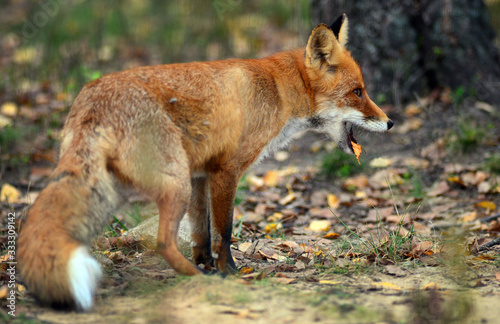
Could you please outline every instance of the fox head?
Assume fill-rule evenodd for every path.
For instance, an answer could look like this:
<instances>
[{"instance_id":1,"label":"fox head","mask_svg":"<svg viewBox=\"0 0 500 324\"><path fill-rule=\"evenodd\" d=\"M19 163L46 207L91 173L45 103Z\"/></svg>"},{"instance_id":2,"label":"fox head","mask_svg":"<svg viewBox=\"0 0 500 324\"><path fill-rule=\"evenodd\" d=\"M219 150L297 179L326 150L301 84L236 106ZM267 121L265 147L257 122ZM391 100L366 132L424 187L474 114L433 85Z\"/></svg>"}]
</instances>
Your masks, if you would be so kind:
<instances>
[{"instance_id":1,"label":"fox head","mask_svg":"<svg viewBox=\"0 0 500 324\"><path fill-rule=\"evenodd\" d=\"M330 28L323 24L318 25L312 32L307 44L305 52L305 63L306 71L314 97L314 110L310 118L311 123L316 130L328 134L341 150L346 153L354 154L351 142L357 143L353 136L352 126L357 125L367 130L381 132L389 130L394 124L386 115L368 96L363 79L361 69L351 56L349 52L345 47L348 40L348 20L345 14L337 19Z\"/></svg>"}]
</instances>

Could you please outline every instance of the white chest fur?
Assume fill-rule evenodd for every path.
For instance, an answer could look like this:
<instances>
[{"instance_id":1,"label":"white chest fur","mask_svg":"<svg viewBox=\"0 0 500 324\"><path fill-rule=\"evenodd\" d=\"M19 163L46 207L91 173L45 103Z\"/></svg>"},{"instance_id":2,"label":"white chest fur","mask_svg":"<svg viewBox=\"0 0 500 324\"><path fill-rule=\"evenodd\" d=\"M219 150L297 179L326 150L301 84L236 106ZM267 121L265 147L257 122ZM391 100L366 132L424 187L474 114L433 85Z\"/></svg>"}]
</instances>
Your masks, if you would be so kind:
<instances>
[{"instance_id":1,"label":"white chest fur","mask_svg":"<svg viewBox=\"0 0 500 324\"><path fill-rule=\"evenodd\" d=\"M309 123L306 118L295 118L289 120L284 126L281 130L279 134L270 141L265 147L258 158L255 163L258 163L275 152L286 147L297 136L301 134L309 128Z\"/></svg>"}]
</instances>

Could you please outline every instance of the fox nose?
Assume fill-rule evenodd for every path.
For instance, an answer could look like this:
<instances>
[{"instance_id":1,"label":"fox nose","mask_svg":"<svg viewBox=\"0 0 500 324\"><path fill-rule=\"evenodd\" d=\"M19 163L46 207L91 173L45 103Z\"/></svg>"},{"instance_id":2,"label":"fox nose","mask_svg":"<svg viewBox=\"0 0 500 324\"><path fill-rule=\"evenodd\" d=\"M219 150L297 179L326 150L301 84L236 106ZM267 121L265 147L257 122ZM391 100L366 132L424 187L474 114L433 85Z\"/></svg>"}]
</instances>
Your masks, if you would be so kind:
<instances>
[{"instance_id":1,"label":"fox nose","mask_svg":"<svg viewBox=\"0 0 500 324\"><path fill-rule=\"evenodd\" d=\"M389 130L394 126L394 122L391 120L390 119L387 123L388 130Z\"/></svg>"}]
</instances>

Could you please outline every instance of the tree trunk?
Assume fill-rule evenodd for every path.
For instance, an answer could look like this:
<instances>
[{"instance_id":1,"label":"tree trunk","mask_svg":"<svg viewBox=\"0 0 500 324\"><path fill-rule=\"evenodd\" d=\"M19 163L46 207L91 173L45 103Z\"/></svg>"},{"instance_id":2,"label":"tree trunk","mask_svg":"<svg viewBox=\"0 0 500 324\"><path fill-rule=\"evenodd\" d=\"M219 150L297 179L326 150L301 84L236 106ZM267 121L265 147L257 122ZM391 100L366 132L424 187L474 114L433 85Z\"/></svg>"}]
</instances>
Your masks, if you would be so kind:
<instances>
[{"instance_id":1,"label":"tree trunk","mask_svg":"<svg viewBox=\"0 0 500 324\"><path fill-rule=\"evenodd\" d=\"M341 13L346 13L349 19L349 41L348 46L353 56L362 67L369 92L373 93L372 97L379 102L388 101L398 105L404 102L415 100L415 96L424 94L440 87L450 88L455 94L492 103L500 103L500 58L498 50L495 46L495 32L489 23L487 9L482 0L389 0L383 1L361 0L313 0L312 4L313 22L331 24Z\"/></svg>"}]
</instances>

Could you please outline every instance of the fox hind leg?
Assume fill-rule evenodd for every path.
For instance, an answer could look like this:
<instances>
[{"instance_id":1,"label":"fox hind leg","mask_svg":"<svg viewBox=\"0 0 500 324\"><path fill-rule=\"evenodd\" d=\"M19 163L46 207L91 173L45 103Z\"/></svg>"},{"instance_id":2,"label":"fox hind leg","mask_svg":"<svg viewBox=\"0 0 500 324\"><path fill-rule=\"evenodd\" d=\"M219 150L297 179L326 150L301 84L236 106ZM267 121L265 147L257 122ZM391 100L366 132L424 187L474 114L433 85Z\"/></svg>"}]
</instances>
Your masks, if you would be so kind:
<instances>
[{"instance_id":1,"label":"fox hind leg","mask_svg":"<svg viewBox=\"0 0 500 324\"><path fill-rule=\"evenodd\" d=\"M113 162L113 168L118 173L122 173L122 178L126 178L138 191L148 194L156 202L159 209L160 217L158 235L158 249L167 262L179 273L187 275L194 275L203 273L196 266L185 258L178 249L177 236L180 222L188 207L191 196L191 183L188 156L182 144L182 132L163 112L159 112L139 122L135 126L134 136L129 138L128 141L123 141L122 157Z\"/></svg>"}]
</instances>

